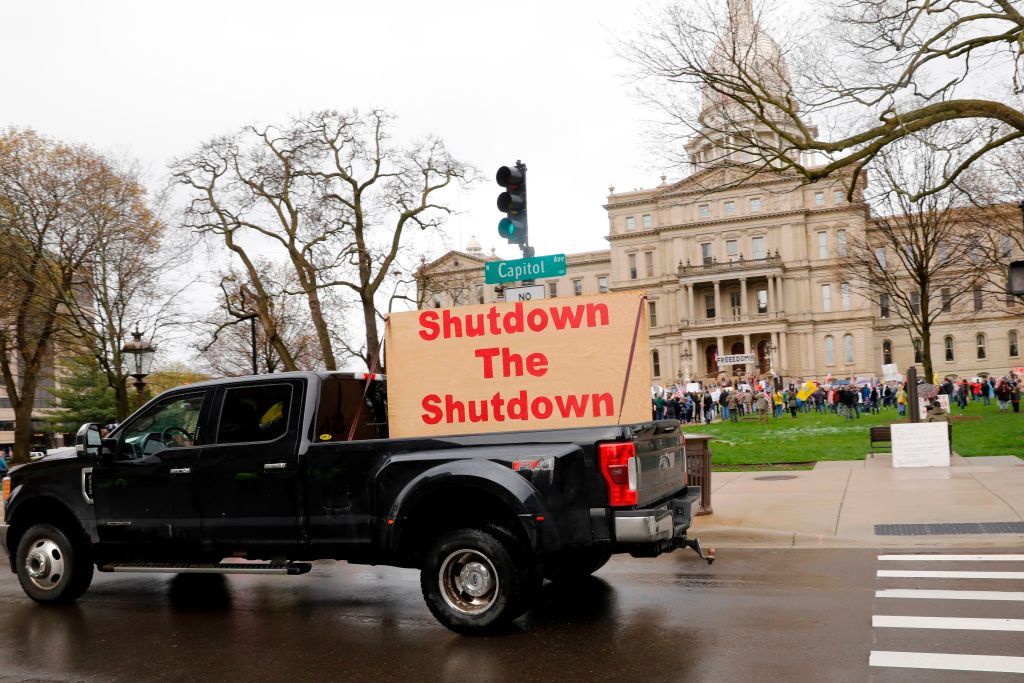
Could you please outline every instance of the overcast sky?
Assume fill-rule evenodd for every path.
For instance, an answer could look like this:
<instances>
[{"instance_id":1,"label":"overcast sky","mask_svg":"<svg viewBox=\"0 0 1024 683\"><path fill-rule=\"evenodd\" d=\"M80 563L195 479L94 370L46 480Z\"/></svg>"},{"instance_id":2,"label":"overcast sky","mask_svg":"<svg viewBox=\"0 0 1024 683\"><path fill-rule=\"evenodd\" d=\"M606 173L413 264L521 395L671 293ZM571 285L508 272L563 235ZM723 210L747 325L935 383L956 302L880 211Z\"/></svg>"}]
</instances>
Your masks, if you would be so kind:
<instances>
[{"instance_id":1,"label":"overcast sky","mask_svg":"<svg viewBox=\"0 0 1024 683\"><path fill-rule=\"evenodd\" d=\"M452 199L463 214L450 223L451 246L463 247L471 234L506 258L519 253L497 237L495 168L522 158L529 166L531 238L539 254L606 248L607 218L602 206L611 182L621 191L658 183L661 171L645 153L642 133L647 112L632 99L613 45L614 35L636 24L638 3L608 0L504 3L481 1L336 0L277 2L197 2L4 2L4 34L0 47L5 82L0 104L0 125L30 126L49 135L139 159L155 181L163 176L168 159L187 152L206 139L248 123L284 122L289 115L325 108L383 107L400 116L400 139L431 133L444 137L454 154L478 167L485 179L472 192Z\"/></svg>"}]
</instances>

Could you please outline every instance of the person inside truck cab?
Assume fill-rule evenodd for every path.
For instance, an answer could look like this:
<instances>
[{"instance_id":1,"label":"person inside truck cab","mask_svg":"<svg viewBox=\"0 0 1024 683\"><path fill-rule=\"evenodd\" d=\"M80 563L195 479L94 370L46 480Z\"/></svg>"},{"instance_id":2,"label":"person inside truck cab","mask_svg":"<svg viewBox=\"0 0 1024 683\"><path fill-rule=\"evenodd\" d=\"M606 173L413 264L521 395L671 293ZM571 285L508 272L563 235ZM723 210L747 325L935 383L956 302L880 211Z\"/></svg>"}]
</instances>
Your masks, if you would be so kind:
<instances>
[{"instance_id":1,"label":"person inside truck cab","mask_svg":"<svg viewBox=\"0 0 1024 683\"><path fill-rule=\"evenodd\" d=\"M193 446L197 440L196 430L202 405L202 396L186 397L178 396L156 405L126 426L121 436L122 446L120 450L120 459L138 459L154 455L168 448L180 448Z\"/></svg>"}]
</instances>

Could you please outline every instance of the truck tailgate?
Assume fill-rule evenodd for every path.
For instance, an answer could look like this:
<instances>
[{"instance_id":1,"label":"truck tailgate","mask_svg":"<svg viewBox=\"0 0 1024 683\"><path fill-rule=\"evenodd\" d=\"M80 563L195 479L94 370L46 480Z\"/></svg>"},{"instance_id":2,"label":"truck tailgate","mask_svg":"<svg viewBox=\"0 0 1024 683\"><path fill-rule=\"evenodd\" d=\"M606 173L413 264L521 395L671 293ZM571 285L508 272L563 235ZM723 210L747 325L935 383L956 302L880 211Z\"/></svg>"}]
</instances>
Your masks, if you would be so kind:
<instances>
[{"instance_id":1,"label":"truck tailgate","mask_svg":"<svg viewBox=\"0 0 1024 683\"><path fill-rule=\"evenodd\" d=\"M686 460L681 434L675 421L662 421L644 425L634 433L637 463L637 502L639 507L661 501L682 489L685 483Z\"/></svg>"}]
</instances>

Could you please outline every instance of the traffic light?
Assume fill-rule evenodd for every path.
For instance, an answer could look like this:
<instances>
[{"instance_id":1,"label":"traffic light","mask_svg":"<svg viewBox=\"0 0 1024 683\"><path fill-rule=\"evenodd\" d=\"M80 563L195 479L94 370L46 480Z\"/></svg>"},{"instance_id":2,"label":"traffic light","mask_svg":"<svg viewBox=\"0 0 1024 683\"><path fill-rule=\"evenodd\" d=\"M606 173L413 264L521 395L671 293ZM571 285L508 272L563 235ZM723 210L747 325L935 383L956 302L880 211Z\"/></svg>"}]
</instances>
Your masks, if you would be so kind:
<instances>
[{"instance_id":1,"label":"traffic light","mask_svg":"<svg viewBox=\"0 0 1024 683\"><path fill-rule=\"evenodd\" d=\"M496 173L496 182L506 189L497 197L497 206L499 210L505 213L506 217L501 219L498 226L499 235L507 240L511 244L518 244L521 248L526 249L528 245L527 202L526 187L526 166L519 160L515 166L501 166Z\"/></svg>"}]
</instances>

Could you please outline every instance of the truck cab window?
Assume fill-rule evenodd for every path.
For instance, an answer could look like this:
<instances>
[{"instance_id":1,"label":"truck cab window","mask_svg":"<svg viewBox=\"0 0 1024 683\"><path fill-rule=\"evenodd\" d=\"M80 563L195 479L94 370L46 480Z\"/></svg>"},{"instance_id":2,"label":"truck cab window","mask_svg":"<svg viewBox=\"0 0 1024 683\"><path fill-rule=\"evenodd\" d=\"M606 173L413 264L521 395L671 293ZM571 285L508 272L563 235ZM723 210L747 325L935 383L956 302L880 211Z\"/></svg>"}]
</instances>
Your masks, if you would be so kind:
<instances>
[{"instance_id":1,"label":"truck cab window","mask_svg":"<svg viewBox=\"0 0 1024 683\"><path fill-rule=\"evenodd\" d=\"M263 385L235 387L226 390L217 431L216 444L242 443L272 441L284 435L287 430L291 399L291 386L287 384L269 384Z\"/></svg>"},{"instance_id":2,"label":"truck cab window","mask_svg":"<svg viewBox=\"0 0 1024 683\"><path fill-rule=\"evenodd\" d=\"M352 438L356 440L387 438L386 410L386 396L384 386L381 382L372 382L363 403L365 380L340 377L329 377L323 381L316 424L315 441L322 442L347 440L352 423L356 421L357 425Z\"/></svg>"},{"instance_id":3,"label":"truck cab window","mask_svg":"<svg viewBox=\"0 0 1024 683\"><path fill-rule=\"evenodd\" d=\"M197 431L203 400L203 394L173 397L161 402L127 425L121 433L120 459L137 459L150 455L154 455L166 449L191 447L197 443Z\"/></svg>"}]
</instances>

